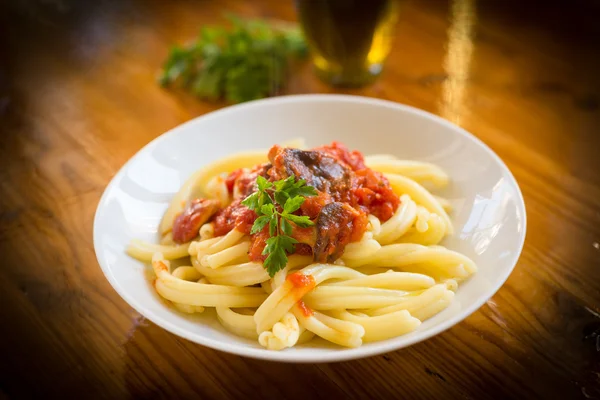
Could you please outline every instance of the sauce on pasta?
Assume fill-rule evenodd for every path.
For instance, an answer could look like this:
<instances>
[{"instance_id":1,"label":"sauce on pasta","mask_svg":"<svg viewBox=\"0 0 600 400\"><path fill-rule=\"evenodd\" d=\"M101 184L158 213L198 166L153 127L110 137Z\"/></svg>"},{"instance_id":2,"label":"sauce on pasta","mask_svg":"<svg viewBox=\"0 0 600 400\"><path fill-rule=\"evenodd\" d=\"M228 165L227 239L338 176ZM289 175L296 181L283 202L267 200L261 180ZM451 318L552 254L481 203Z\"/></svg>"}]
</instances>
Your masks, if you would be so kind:
<instances>
[{"instance_id":1,"label":"sauce on pasta","mask_svg":"<svg viewBox=\"0 0 600 400\"><path fill-rule=\"evenodd\" d=\"M296 303L304 318L305 317L309 317L313 315L314 313L306 304L304 301L300 300Z\"/></svg>"},{"instance_id":2,"label":"sauce on pasta","mask_svg":"<svg viewBox=\"0 0 600 400\"><path fill-rule=\"evenodd\" d=\"M290 274L285 278L296 288L300 288L304 289L308 288L310 289L314 288L315 284L315 280L313 276L300 273L299 271L294 273Z\"/></svg>"},{"instance_id":3,"label":"sauce on pasta","mask_svg":"<svg viewBox=\"0 0 600 400\"><path fill-rule=\"evenodd\" d=\"M317 196L307 198L295 214L307 216L316 224L309 228L301 228L293 225L292 237L299 241L294 252L304 255L312 255L315 261L330 263L341 256L347 244L360 240L367 228L369 214L375 215L382 223L390 219L400 204L400 199L392 190L388 181L382 174L367 167L362 154L357 151L351 151L341 143L335 142L330 145L307 150L287 148L275 145L268 152L269 162L257 165L251 169L238 169L230 173L224 180L229 193L235 200L224 208L207 207L194 211L203 200L195 200L175 221L173 230L176 243L185 243L197 231L202 223L212 219L215 236L223 236L235 228L248 236L257 214L240 203L244 198L256 190L255 181L259 175L270 181L277 181L293 175L298 179L303 179L318 192ZM269 237L266 226L263 231L252 235L249 255L250 261L264 261L263 250Z\"/></svg>"}]
</instances>

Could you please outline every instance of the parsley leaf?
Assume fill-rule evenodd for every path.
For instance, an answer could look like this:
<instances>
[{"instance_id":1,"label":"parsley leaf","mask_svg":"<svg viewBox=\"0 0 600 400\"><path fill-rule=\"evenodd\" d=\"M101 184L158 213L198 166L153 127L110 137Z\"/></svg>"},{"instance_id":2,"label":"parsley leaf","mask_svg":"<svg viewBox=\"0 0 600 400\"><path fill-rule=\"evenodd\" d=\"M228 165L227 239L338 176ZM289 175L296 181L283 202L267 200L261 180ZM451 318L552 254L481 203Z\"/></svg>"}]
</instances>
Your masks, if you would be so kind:
<instances>
[{"instance_id":1,"label":"parsley leaf","mask_svg":"<svg viewBox=\"0 0 600 400\"><path fill-rule=\"evenodd\" d=\"M269 217L272 217L275 212L275 209L273 204L266 204L261 207L260 208L260 213L261 213Z\"/></svg>"},{"instance_id":2,"label":"parsley leaf","mask_svg":"<svg viewBox=\"0 0 600 400\"><path fill-rule=\"evenodd\" d=\"M283 248L279 244L279 236L275 236L267 239L267 245L263 251L263 255L268 255L264 262L264 266L265 265L270 276L272 277L280 270L284 268L287 263L287 257Z\"/></svg>"},{"instance_id":3,"label":"parsley leaf","mask_svg":"<svg viewBox=\"0 0 600 400\"><path fill-rule=\"evenodd\" d=\"M314 224L309 218L308 216L299 216L291 214L287 215L286 214L286 219L292 222L298 226L303 228L311 226Z\"/></svg>"},{"instance_id":4,"label":"parsley leaf","mask_svg":"<svg viewBox=\"0 0 600 400\"><path fill-rule=\"evenodd\" d=\"M290 197L290 196L287 192L281 191L275 191L274 193L275 201L279 204L285 204Z\"/></svg>"},{"instance_id":5,"label":"parsley leaf","mask_svg":"<svg viewBox=\"0 0 600 400\"><path fill-rule=\"evenodd\" d=\"M283 84L290 59L305 56L307 52L307 45L299 28L292 24L270 24L260 20L245 20L232 15L228 16L231 28L202 26L199 37L189 45L182 47L173 47L164 64L158 80L163 87L175 83L189 90L198 97L211 100L223 99L235 103L262 98L275 94Z\"/></svg>"},{"instance_id":6,"label":"parsley leaf","mask_svg":"<svg viewBox=\"0 0 600 400\"><path fill-rule=\"evenodd\" d=\"M260 232L268 225L269 229L269 236L262 254L267 256L264 262L264 266L271 277L286 266L288 259L287 255L295 251L294 244L299 242L291 236L293 232L293 225L304 228L314 225L308 216L301 216L292 214L300 209L306 197L318 195L317 190L307 185L303 179L297 180L293 175L285 179L274 182L270 182L262 176L258 176L256 182L257 191L244 199L241 203L256 212L259 216L255 221L251 229L251 235Z\"/></svg>"},{"instance_id":7,"label":"parsley leaf","mask_svg":"<svg viewBox=\"0 0 600 400\"><path fill-rule=\"evenodd\" d=\"M256 182L258 187L258 190L262 192L269 188L273 186L273 184L267 180L267 179L262 176L259 175L257 178Z\"/></svg>"},{"instance_id":8,"label":"parsley leaf","mask_svg":"<svg viewBox=\"0 0 600 400\"><path fill-rule=\"evenodd\" d=\"M315 196L318 194L315 188L311 186L304 186L302 187L294 188L289 191L290 196L302 196L304 197Z\"/></svg>"},{"instance_id":9,"label":"parsley leaf","mask_svg":"<svg viewBox=\"0 0 600 400\"><path fill-rule=\"evenodd\" d=\"M292 234L292 227L290 223L289 223L287 219L283 218L281 221L281 229L284 234L289 236L290 235Z\"/></svg>"},{"instance_id":10,"label":"parsley leaf","mask_svg":"<svg viewBox=\"0 0 600 400\"><path fill-rule=\"evenodd\" d=\"M260 192L256 192L245 198L242 202L243 206L244 205L255 212L259 207L259 200Z\"/></svg>"},{"instance_id":11,"label":"parsley leaf","mask_svg":"<svg viewBox=\"0 0 600 400\"><path fill-rule=\"evenodd\" d=\"M254 234L260 232L270 221L270 217L265 215L258 218L257 219L253 225L250 234Z\"/></svg>"},{"instance_id":12,"label":"parsley leaf","mask_svg":"<svg viewBox=\"0 0 600 400\"><path fill-rule=\"evenodd\" d=\"M278 235L279 241L279 245L286 251L290 253L294 253L294 247L293 245L298 243L298 241L290 236L280 235L279 237Z\"/></svg>"},{"instance_id":13,"label":"parsley leaf","mask_svg":"<svg viewBox=\"0 0 600 400\"><path fill-rule=\"evenodd\" d=\"M295 177L296 176L292 175L284 180L280 180L274 183L275 190L278 191L285 191L292 187L296 186L295 185L294 180L295 182ZM296 182L305 182L305 181L301 179Z\"/></svg>"},{"instance_id":14,"label":"parsley leaf","mask_svg":"<svg viewBox=\"0 0 600 400\"><path fill-rule=\"evenodd\" d=\"M270 220L269 229L269 234L272 236L276 235L277 231L277 218L275 217Z\"/></svg>"},{"instance_id":15,"label":"parsley leaf","mask_svg":"<svg viewBox=\"0 0 600 400\"><path fill-rule=\"evenodd\" d=\"M273 277L275 274L286 266L288 260L286 252L291 253L294 251L294 244L299 242L290 236L280 235L271 237L266 242L266 246L262 253L264 255L268 255L264 263L270 276Z\"/></svg>"},{"instance_id":16,"label":"parsley leaf","mask_svg":"<svg viewBox=\"0 0 600 400\"><path fill-rule=\"evenodd\" d=\"M294 212L300 208L300 206L304 203L305 199L304 197L296 196L297 197L288 198L285 203L284 206L284 213L289 214L290 214Z\"/></svg>"}]
</instances>

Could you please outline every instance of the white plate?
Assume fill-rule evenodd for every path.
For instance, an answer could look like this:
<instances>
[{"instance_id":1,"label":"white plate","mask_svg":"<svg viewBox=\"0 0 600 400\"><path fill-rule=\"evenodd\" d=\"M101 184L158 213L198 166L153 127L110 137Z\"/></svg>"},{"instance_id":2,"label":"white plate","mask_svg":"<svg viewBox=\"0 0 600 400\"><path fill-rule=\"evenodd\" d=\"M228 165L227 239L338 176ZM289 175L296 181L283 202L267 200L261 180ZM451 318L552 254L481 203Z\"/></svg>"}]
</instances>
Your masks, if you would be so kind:
<instances>
[{"instance_id":1,"label":"white plate","mask_svg":"<svg viewBox=\"0 0 600 400\"><path fill-rule=\"evenodd\" d=\"M147 145L128 161L108 185L97 208L94 224L94 246L99 263L109 282L128 304L151 321L175 334L208 347L253 358L292 362L332 362L366 357L399 349L426 339L455 325L479 308L501 287L513 269L521 252L526 232L526 214L522 195L516 181L504 163L486 145L464 130L436 116L414 108L386 101L352 96L330 95L302 95L273 98L226 108L192 120L164 134ZM237 151L268 148L273 144L297 137L305 137L309 146L323 145L337 140L366 154L387 153L403 158L433 162L445 169L451 177L451 185L441 194L450 199L454 210L451 215L457 233L442 244L473 258L480 270L459 288L451 306L425 322L414 332L389 340L366 344L359 348L349 349L328 345L322 341L278 352L265 350L256 342L234 336L221 328L212 312L191 317L168 307L154 291L148 267L124 254L126 245L133 237L156 242L158 224L170 200L191 173L203 165Z\"/></svg>"}]
</instances>

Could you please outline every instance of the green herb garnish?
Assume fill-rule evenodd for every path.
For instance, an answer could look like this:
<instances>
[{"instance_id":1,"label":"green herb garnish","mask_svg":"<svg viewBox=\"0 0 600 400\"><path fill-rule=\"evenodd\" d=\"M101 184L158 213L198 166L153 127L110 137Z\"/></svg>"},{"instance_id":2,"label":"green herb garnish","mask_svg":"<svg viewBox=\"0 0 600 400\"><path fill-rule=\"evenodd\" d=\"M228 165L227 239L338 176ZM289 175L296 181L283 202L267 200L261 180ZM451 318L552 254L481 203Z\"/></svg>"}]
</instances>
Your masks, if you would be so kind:
<instances>
[{"instance_id":1,"label":"green herb garnish","mask_svg":"<svg viewBox=\"0 0 600 400\"><path fill-rule=\"evenodd\" d=\"M291 24L277 26L258 20L243 20L234 16L228 16L233 26L229 30L223 27L203 27L197 40L184 47L173 47L164 65L158 82L164 86L176 82L199 97L211 100L222 98L230 102L236 103L263 98L276 93L283 84L289 58L296 56L304 56L307 52L307 46L298 27Z\"/></svg>"},{"instance_id":2,"label":"green herb garnish","mask_svg":"<svg viewBox=\"0 0 600 400\"><path fill-rule=\"evenodd\" d=\"M268 225L270 237L266 241L266 246L261 254L268 256L263 263L271 277L286 266L288 260L287 253L294 253L294 245L299 242L292 237L292 223L300 227L308 227L315 224L306 216L300 216L292 214L298 210L307 197L314 196L318 194L314 187L306 185L306 181L302 179L296 180L293 175L286 179L273 182L269 182L263 176L258 176L256 181L258 190L243 200L242 204L256 212L258 216L251 229L251 235L260 232Z\"/></svg>"}]
</instances>

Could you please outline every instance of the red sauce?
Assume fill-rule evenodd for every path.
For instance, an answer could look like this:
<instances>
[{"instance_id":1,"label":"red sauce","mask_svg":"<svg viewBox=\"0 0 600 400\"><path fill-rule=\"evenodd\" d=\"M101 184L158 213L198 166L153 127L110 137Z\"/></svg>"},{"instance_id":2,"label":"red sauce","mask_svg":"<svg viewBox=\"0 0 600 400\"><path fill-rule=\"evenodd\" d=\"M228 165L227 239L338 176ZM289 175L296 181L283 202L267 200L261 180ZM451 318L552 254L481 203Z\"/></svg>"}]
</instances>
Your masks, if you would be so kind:
<instances>
[{"instance_id":1,"label":"red sauce","mask_svg":"<svg viewBox=\"0 0 600 400\"><path fill-rule=\"evenodd\" d=\"M214 219L214 230L215 236L221 236L226 234L235 228L244 233L249 235L252 226L257 217L256 213L245 206L241 204L241 198L233 202L228 206L217 213Z\"/></svg>"},{"instance_id":2,"label":"red sauce","mask_svg":"<svg viewBox=\"0 0 600 400\"><path fill-rule=\"evenodd\" d=\"M362 212L353 220L353 230L349 242L359 241L362 237L367 228L368 222L368 218L366 213Z\"/></svg>"},{"instance_id":3,"label":"red sauce","mask_svg":"<svg viewBox=\"0 0 600 400\"><path fill-rule=\"evenodd\" d=\"M262 252L266 245L266 240L270 237L267 226L264 230L254 235L253 236L251 241L250 248L248 254L250 261L262 262L266 259L267 255L262 255Z\"/></svg>"},{"instance_id":4,"label":"red sauce","mask_svg":"<svg viewBox=\"0 0 600 400\"><path fill-rule=\"evenodd\" d=\"M240 196L244 198L252 193L256 190L256 180L259 175L265 177L266 177L266 173L270 166L269 164L259 164L246 173L242 173L234 182L234 186L237 190L239 192Z\"/></svg>"},{"instance_id":5,"label":"red sauce","mask_svg":"<svg viewBox=\"0 0 600 400\"><path fill-rule=\"evenodd\" d=\"M352 168L354 171L366 168L363 155L358 151L350 151L346 146L339 142L334 142L328 146L323 146L315 149L315 150L324 152L343 162Z\"/></svg>"},{"instance_id":6,"label":"red sauce","mask_svg":"<svg viewBox=\"0 0 600 400\"><path fill-rule=\"evenodd\" d=\"M172 230L173 240L177 243L182 244L190 241L196 237L201 226L203 224L209 220L217 211L219 207L219 202L216 200L199 199L192 200L190 203L181 213L177 215L174 221Z\"/></svg>"},{"instance_id":7,"label":"red sauce","mask_svg":"<svg viewBox=\"0 0 600 400\"><path fill-rule=\"evenodd\" d=\"M300 272L297 272L290 274L286 277L286 281L290 283L293 287L292 291L299 307L304 316L308 317L313 314L312 310L306 306L302 299L303 296L314 288L316 284L314 277L311 275L304 274Z\"/></svg>"},{"instance_id":8,"label":"red sauce","mask_svg":"<svg viewBox=\"0 0 600 400\"><path fill-rule=\"evenodd\" d=\"M307 306L302 300L299 300L296 304L304 316L308 318L309 317L310 317L314 314L312 309Z\"/></svg>"},{"instance_id":9,"label":"red sauce","mask_svg":"<svg viewBox=\"0 0 600 400\"><path fill-rule=\"evenodd\" d=\"M229 193L232 194L233 192L234 185L236 181L243 174L243 170L241 168L236 170L235 170L228 175L225 180L225 183L227 187Z\"/></svg>"},{"instance_id":10,"label":"red sauce","mask_svg":"<svg viewBox=\"0 0 600 400\"><path fill-rule=\"evenodd\" d=\"M388 180L380 173L372 170L366 166L363 155L357 151L351 151L344 145L338 142L307 151L273 146L268 152L270 163L258 165L251 169L239 169L232 172L224 179L230 195L235 193L238 197L227 207L219 211L212 219L216 236L224 235L235 228L249 235L252 226L257 217L256 213L241 204L242 200L256 189L256 178L260 175L272 181L283 179L292 174L302 178L319 191L317 196L307 197L299 210L294 214L308 216L316 225L312 227L302 228L293 225L292 236L300 242L295 245L295 253L303 255L313 255L314 259L331 261L343 254L343 249L348 243L360 240L367 228L368 222L367 214L372 214L384 222L391 218L400 204L400 199L392 190ZM266 229L252 236L249 256L252 261L264 261L265 257L262 253L269 235Z\"/></svg>"},{"instance_id":11,"label":"red sauce","mask_svg":"<svg viewBox=\"0 0 600 400\"><path fill-rule=\"evenodd\" d=\"M285 279L292 284L296 288L308 289L309 290L315 287L316 283L314 277L311 275L307 275L300 272L296 272L288 275Z\"/></svg>"},{"instance_id":12,"label":"red sauce","mask_svg":"<svg viewBox=\"0 0 600 400\"><path fill-rule=\"evenodd\" d=\"M157 261L156 264L157 264L157 268L159 271L163 271L168 272L169 270L169 269L165 263L161 261Z\"/></svg>"},{"instance_id":13,"label":"red sauce","mask_svg":"<svg viewBox=\"0 0 600 400\"><path fill-rule=\"evenodd\" d=\"M331 196L324 192L318 192L320 193L316 196L306 198L304 202L301 206L302 215L306 215L313 219L317 218L318 215L324 205L332 201Z\"/></svg>"},{"instance_id":14,"label":"red sauce","mask_svg":"<svg viewBox=\"0 0 600 400\"><path fill-rule=\"evenodd\" d=\"M367 209L369 213L374 215L383 222L387 221L395 212L400 202L399 198L392 190L387 179L380 173L367 168L362 170L356 171L356 176L353 182L352 197L352 202L355 207L361 206Z\"/></svg>"}]
</instances>

